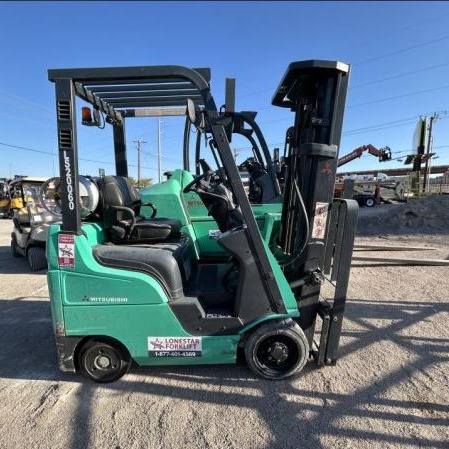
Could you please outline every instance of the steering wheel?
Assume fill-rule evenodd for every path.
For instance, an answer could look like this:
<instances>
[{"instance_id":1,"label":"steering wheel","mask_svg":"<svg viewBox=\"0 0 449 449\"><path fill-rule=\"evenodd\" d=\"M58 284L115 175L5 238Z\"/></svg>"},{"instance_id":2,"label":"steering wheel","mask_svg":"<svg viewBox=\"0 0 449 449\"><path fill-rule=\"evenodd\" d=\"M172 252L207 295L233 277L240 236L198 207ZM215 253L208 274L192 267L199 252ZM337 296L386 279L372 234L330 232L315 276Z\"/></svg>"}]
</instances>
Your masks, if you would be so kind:
<instances>
[{"instance_id":1,"label":"steering wheel","mask_svg":"<svg viewBox=\"0 0 449 449\"><path fill-rule=\"evenodd\" d=\"M213 171L207 171L202 174L198 176L195 176L193 181L190 182L183 190L184 193L187 193L191 191L193 186L196 185L201 185L202 181L208 179L206 182L209 184L210 180L214 173Z\"/></svg>"},{"instance_id":2,"label":"steering wheel","mask_svg":"<svg viewBox=\"0 0 449 449\"><path fill-rule=\"evenodd\" d=\"M62 217L61 187L60 178L58 177L52 177L45 181L41 187L39 197L40 201L45 209L52 214L58 217ZM99 192L97 186L87 178L83 176L79 176L79 195L80 199L79 204L81 218L85 218L94 212L98 205L99 201Z\"/></svg>"}]
</instances>

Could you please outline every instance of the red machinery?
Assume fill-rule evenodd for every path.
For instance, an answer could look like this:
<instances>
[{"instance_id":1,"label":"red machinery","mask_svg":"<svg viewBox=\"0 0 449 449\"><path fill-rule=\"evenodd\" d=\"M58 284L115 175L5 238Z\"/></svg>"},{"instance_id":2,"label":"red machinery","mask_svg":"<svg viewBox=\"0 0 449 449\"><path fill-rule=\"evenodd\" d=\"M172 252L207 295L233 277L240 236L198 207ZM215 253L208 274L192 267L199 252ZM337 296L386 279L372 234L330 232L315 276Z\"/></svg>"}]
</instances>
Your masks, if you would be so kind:
<instances>
[{"instance_id":1,"label":"red machinery","mask_svg":"<svg viewBox=\"0 0 449 449\"><path fill-rule=\"evenodd\" d=\"M391 160L391 149L387 146L383 148L379 149L370 144L364 145L357 148L350 153L338 159L338 167L339 167L357 158L361 157L366 150L370 154L379 158L379 162L383 162L386 161Z\"/></svg>"}]
</instances>

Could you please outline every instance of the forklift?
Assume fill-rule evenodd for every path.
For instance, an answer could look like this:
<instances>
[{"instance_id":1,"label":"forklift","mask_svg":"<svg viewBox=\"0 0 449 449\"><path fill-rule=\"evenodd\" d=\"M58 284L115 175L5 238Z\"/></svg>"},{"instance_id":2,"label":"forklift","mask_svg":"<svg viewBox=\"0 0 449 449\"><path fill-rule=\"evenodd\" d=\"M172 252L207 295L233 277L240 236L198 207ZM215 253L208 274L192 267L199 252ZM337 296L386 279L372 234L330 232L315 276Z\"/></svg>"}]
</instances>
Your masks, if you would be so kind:
<instances>
[{"instance_id":1,"label":"forklift","mask_svg":"<svg viewBox=\"0 0 449 449\"><path fill-rule=\"evenodd\" d=\"M0 218L9 218L11 215L10 206L11 198L9 186L9 180L6 178L0 178Z\"/></svg>"},{"instance_id":2,"label":"forklift","mask_svg":"<svg viewBox=\"0 0 449 449\"><path fill-rule=\"evenodd\" d=\"M290 63L272 100L273 105L291 109L294 113L294 141L287 165L282 213L264 211L264 220L257 220L247 196L229 144L230 118L217 107L210 88L210 70L173 66L153 66L48 70L49 80L55 83L60 183L61 222L50 225L47 238L48 282L59 368L65 372L79 372L96 382L112 382L124 375L133 362L142 366L222 364L236 363L241 354L254 374L270 379L283 379L300 372L311 356L319 366L336 364L347 289L358 208L353 200L336 200L332 198L350 66L340 62L311 60ZM143 200L129 182L124 122L131 117L170 115L171 108L182 108L193 126L206 137L219 162L214 169L203 158L199 161L201 172L194 175L185 169L176 170L168 180L156 186L167 206L162 217L157 206ZM82 108L82 122L103 126L110 123L113 130L116 175L97 178L80 176L78 171L77 118L77 98L93 108ZM191 193L200 199L219 233L210 233L209 225L191 219L184 195ZM335 287L335 297L326 299L320 296L321 284L329 280ZM80 179L90 195L89 201L80 201ZM206 241L214 241L221 251L211 251ZM54 193L42 201L50 208L55 197Z\"/></svg>"}]
</instances>

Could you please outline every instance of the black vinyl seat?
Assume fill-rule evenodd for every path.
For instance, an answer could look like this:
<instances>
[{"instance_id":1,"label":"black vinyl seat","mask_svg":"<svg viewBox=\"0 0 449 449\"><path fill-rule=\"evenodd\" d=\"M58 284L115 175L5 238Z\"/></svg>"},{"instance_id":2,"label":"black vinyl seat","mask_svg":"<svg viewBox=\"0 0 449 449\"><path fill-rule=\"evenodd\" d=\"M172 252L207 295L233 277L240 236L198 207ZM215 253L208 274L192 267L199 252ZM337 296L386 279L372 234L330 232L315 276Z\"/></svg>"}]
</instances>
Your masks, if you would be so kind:
<instances>
[{"instance_id":1,"label":"black vinyl seat","mask_svg":"<svg viewBox=\"0 0 449 449\"><path fill-rule=\"evenodd\" d=\"M155 278L166 292L170 300L182 298L184 296L183 289L183 280L190 271L187 265L188 260L189 238L182 238L178 243L171 243L124 245L97 245L93 247L93 255L97 262L104 266L131 271L141 272L149 275Z\"/></svg>"},{"instance_id":2,"label":"black vinyl seat","mask_svg":"<svg viewBox=\"0 0 449 449\"><path fill-rule=\"evenodd\" d=\"M183 288L181 275L177 261L171 252L164 249L138 246L114 245L98 245L93 248L93 253L96 260L102 265L108 267L140 272L148 274L155 278L164 289L170 299L176 299L183 296Z\"/></svg>"},{"instance_id":3,"label":"black vinyl seat","mask_svg":"<svg viewBox=\"0 0 449 449\"><path fill-rule=\"evenodd\" d=\"M101 213L105 229L110 240L115 243L144 243L159 242L180 237L180 232L182 225L181 220L158 217L154 217L156 213L155 207L151 204L142 204L140 197L137 191L130 183L128 179L118 176L106 176L98 180L98 185L100 192L102 207ZM151 218L145 218L140 215L140 210L142 206L150 206L153 210L153 214Z\"/></svg>"}]
</instances>

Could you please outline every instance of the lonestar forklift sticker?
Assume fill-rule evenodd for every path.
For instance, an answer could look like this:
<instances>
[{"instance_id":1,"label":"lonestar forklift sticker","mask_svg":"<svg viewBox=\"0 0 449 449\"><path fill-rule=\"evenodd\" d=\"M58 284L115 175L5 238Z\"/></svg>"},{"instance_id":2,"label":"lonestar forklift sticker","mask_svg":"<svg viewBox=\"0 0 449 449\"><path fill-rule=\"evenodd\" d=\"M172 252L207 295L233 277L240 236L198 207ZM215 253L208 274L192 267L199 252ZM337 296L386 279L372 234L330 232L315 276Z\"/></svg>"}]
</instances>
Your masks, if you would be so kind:
<instances>
[{"instance_id":1,"label":"lonestar forklift sticker","mask_svg":"<svg viewBox=\"0 0 449 449\"><path fill-rule=\"evenodd\" d=\"M58 237L58 263L59 267L63 267L74 268L75 266L74 238L74 235L60 234Z\"/></svg>"},{"instance_id":2,"label":"lonestar forklift sticker","mask_svg":"<svg viewBox=\"0 0 449 449\"><path fill-rule=\"evenodd\" d=\"M148 337L148 355L151 357L200 357L202 354L202 337Z\"/></svg>"}]
</instances>

